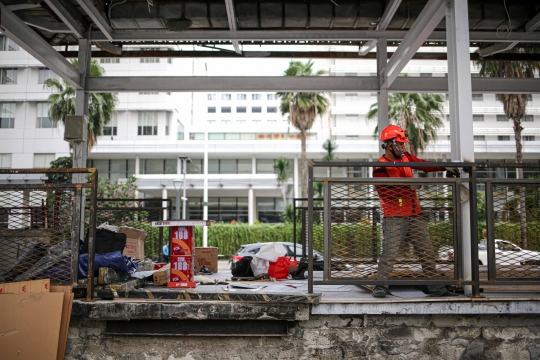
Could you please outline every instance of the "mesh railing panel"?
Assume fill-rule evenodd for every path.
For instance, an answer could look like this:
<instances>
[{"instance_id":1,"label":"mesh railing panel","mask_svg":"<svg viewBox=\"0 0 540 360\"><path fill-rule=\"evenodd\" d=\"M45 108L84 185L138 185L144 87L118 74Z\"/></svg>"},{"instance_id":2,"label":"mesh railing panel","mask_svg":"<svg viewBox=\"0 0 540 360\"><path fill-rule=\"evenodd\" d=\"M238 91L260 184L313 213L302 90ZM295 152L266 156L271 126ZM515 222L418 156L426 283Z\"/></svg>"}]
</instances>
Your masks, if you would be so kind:
<instances>
[{"instance_id":1,"label":"mesh railing panel","mask_svg":"<svg viewBox=\"0 0 540 360\"><path fill-rule=\"evenodd\" d=\"M330 278L335 279L347 279L366 280L387 279L391 280L425 278L454 280L454 217L451 185L426 185L420 186L390 185L372 185L356 182L351 184L331 183L331 207L330 211L331 241L331 265Z\"/></svg>"},{"instance_id":2,"label":"mesh railing panel","mask_svg":"<svg viewBox=\"0 0 540 360\"><path fill-rule=\"evenodd\" d=\"M41 185L37 184L35 188L11 189L0 187L0 282L6 282L23 281L37 279L50 279L54 283L69 283L71 274L71 222L75 198L75 188L47 190Z\"/></svg>"},{"instance_id":3,"label":"mesh railing panel","mask_svg":"<svg viewBox=\"0 0 540 360\"><path fill-rule=\"evenodd\" d=\"M479 261L486 265L493 266L490 262L486 245L495 247L495 262L496 278L501 279L507 278L526 279L540 279L540 187L536 184L515 186L515 185L498 184L493 186L493 221L495 244L486 244L486 240L482 240L478 250L479 256Z\"/></svg>"}]
</instances>

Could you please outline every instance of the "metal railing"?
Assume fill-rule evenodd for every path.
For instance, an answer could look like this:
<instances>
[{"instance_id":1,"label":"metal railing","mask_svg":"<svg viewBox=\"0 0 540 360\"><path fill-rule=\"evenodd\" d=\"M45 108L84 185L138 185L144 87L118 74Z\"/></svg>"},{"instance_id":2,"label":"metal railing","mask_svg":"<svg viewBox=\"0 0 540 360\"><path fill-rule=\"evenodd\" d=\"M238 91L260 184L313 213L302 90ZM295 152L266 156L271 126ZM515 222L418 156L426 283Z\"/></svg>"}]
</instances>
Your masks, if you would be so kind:
<instances>
[{"instance_id":1,"label":"metal railing","mask_svg":"<svg viewBox=\"0 0 540 360\"><path fill-rule=\"evenodd\" d=\"M83 204L84 198L88 198L91 210L87 215L89 234L89 242L92 243L95 236L95 208L97 192L97 169L0 169L0 282L12 282L39 279L50 279L53 284L69 284L76 285L78 280L79 242L85 230L85 216ZM72 184L73 174L79 174L79 178L84 179L82 184ZM83 174L90 174L88 181Z\"/></svg>"}]
</instances>

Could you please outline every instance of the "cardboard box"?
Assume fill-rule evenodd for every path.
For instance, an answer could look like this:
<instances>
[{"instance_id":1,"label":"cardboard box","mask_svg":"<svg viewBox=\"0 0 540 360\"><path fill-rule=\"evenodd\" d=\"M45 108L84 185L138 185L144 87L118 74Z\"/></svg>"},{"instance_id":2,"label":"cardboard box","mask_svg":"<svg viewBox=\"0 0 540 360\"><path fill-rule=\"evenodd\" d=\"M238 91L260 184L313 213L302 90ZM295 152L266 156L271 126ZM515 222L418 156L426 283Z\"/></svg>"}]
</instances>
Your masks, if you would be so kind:
<instances>
[{"instance_id":1,"label":"cardboard box","mask_svg":"<svg viewBox=\"0 0 540 360\"><path fill-rule=\"evenodd\" d=\"M172 236L172 249L170 253L172 255L188 255L192 256L194 248L194 232L192 226L171 226Z\"/></svg>"},{"instance_id":2,"label":"cardboard box","mask_svg":"<svg viewBox=\"0 0 540 360\"><path fill-rule=\"evenodd\" d=\"M0 294L10 294L33 293L40 293L49 292L50 288L50 279L43 279L45 280L40 280L17 282L0 284Z\"/></svg>"},{"instance_id":3,"label":"cardboard box","mask_svg":"<svg viewBox=\"0 0 540 360\"><path fill-rule=\"evenodd\" d=\"M170 272L170 282L193 282L193 265L194 257L190 256L179 256L171 255Z\"/></svg>"},{"instance_id":4,"label":"cardboard box","mask_svg":"<svg viewBox=\"0 0 540 360\"><path fill-rule=\"evenodd\" d=\"M198 271L201 269L204 264L210 271L214 272L218 272L218 247L205 247L207 248L199 247L195 247L195 265Z\"/></svg>"},{"instance_id":5,"label":"cardboard box","mask_svg":"<svg viewBox=\"0 0 540 360\"><path fill-rule=\"evenodd\" d=\"M57 356L57 360L61 360L65 358L65 354L67 342L67 337L70 321L73 301L74 295L71 286L51 286L50 291L53 292L59 292L64 294L64 300L62 309L62 313L60 330L58 347Z\"/></svg>"},{"instance_id":6,"label":"cardboard box","mask_svg":"<svg viewBox=\"0 0 540 360\"><path fill-rule=\"evenodd\" d=\"M127 238L126 247L124 250L123 255L130 256L135 259L144 259L144 241L148 234L145 231L133 228L120 226L116 232L126 234Z\"/></svg>"},{"instance_id":7,"label":"cardboard box","mask_svg":"<svg viewBox=\"0 0 540 360\"><path fill-rule=\"evenodd\" d=\"M154 286L165 286L169 280L170 274L170 264L166 264L168 265L163 266L153 273L153 280Z\"/></svg>"}]
</instances>

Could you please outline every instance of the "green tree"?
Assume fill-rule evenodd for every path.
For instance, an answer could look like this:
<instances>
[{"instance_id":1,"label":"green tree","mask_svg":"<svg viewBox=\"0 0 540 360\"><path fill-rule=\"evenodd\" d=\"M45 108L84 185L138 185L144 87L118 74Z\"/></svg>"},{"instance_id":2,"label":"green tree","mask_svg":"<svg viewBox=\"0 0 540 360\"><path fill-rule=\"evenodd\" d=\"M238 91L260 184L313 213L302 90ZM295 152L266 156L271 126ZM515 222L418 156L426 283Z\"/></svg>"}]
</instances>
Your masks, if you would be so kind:
<instances>
[{"instance_id":1,"label":"green tree","mask_svg":"<svg viewBox=\"0 0 540 360\"><path fill-rule=\"evenodd\" d=\"M290 176L289 169L289 160L283 157L280 157L274 161L273 168L275 173L277 177L277 181L281 187L281 191L283 199L284 206L287 206L286 192L287 188L287 183Z\"/></svg>"},{"instance_id":2,"label":"green tree","mask_svg":"<svg viewBox=\"0 0 540 360\"><path fill-rule=\"evenodd\" d=\"M389 95L388 108L389 123L400 125L404 129L408 132L409 138L409 149L412 154L416 156L426 149L428 142L437 140L437 130L443 126L442 118L444 100L442 96L438 94L418 93L394 93ZM377 102L371 105L367 116L368 120L376 118L378 114ZM376 126L374 133L376 136L379 131Z\"/></svg>"},{"instance_id":3,"label":"green tree","mask_svg":"<svg viewBox=\"0 0 540 360\"><path fill-rule=\"evenodd\" d=\"M329 162L334 161L338 159L336 152L339 146L337 144L334 140L328 139L323 143L322 147L325 152L322 158L322 161L327 162ZM327 177L330 177L330 167L328 167L327 170Z\"/></svg>"},{"instance_id":4,"label":"green tree","mask_svg":"<svg viewBox=\"0 0 540 360\"><path fill-rule=\"evenodd\" d=\"M111 121L118 99L114 93L91 93L89 101L88 122L88 133L87 152L89 153L94 145L97 143L97 137L103 135L103 127ZM49 95L48 101L51 106L48 115L53 122L61 122L65 124L66 116L75 114L76 98L76 89L65 81L61 81L53 78L49 78L44 82L44 87L55 90L55 93ZM90 75L94 77L103 76L105 72L104 68L95 60L91 60ZM78 60L70 60L75 67L78 67Z\"/></svg>"},{"instance_id":5,"label":"green tree","mask_svg":"<svg viewBox=\"0 0 540 360\"><path fill-rule=\"evenodd\" d=\"M321 116L326 113L330 105L330 103L325 93L295 92L278 92L277 97L281 100L280 109L282 115L289 114L289 121L294 127L300 131L301 147L301 170L302 198L307 198L308 176L307 172L306 141L307 133L311 128L317 116ZM305 63L298 61L291 61L288 68L284 72L284 76L319 76L325 73L321 70L314 73L313 66L314 62L310 60Z\"/></svg>"},{"instance_id":6,"label":"green tree","mask_svg":"<svg viewBox=\"0 0 540 360\"><path fill-rule=\"evenodd\" d=\"M540 70L540 62L536 61L490 61L489 58L476 61L474 64L480 67L480 76L506 78L534 78L536 71ZM526 113L527 102L528 94L497 94L496 97L502 103L505 114L507 118L512 120L514 133L516 144L516 163L522 163L522 139L521 135L523 130L522 124L522 120ZM516 188L520 200L519 207L522 241L523 248L527 248L527 229L525 195L525 190L522 186ZM537 49L520 48L518 49L513 49L508 53L538 53ZM523 168L517 168L516 176L519 180L523 178Z\"/></svg>"},{"instance_id":7,"label":"green tree","mask_svg":"<svg viewBox=\"0 0 540 360\"><path fill-rule=\"evenodd\" d=\"M50 169L68 169L72 168L73 159L70 155L69 157L60 157L50 162ZM72 183L72 174L68 173L54 173L49 175L49 183L64 184L68 183Z\"/></svg>"}]
</instances>

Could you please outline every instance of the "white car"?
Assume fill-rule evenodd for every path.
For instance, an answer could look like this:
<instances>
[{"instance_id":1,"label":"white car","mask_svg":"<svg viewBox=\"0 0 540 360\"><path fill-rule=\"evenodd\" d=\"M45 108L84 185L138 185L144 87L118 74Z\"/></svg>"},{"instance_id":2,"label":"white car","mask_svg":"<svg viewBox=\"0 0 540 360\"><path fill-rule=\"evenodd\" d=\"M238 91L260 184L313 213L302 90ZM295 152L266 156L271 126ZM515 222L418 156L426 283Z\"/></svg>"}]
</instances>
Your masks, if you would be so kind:
<instances>
[{"instance_id":1,"label":"white car","mask_svg":"<svg viewBox=\"0 0 540 360\"><path fill-rule=\"evenodd\" d=\"M513 243L507 240L495 239L495 249L496 265L501 265L505 266L510 265L540 265L540 252L535 251L525 250ZM486 245L482 244L478 244L478 257L480 265L488 265L488 254ZM454 256L453 249L448 247L442 247L439 251L439 258L442 260L454 260Z\"/></svg>"}]
</instances>

